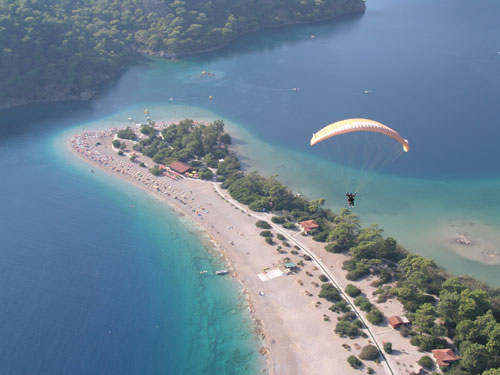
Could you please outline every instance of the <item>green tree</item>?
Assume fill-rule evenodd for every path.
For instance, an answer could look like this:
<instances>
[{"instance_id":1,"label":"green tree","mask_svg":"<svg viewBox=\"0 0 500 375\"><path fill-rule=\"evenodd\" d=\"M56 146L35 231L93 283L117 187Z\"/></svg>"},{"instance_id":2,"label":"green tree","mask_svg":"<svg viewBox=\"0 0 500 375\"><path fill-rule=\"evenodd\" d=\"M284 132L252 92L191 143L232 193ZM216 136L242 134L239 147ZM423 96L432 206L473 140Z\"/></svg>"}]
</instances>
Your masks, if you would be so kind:
<instances>
[{"instance_id":1,"label":"green tree","mask_svg":"<svg viewBox=\"0 0 500 375\"><path fill-rule=\"evenodd\" d=\"M486 346L490 353L495 354L498 356L500 352L500 323L496 323L493 328L490 328L488 336L488 340Z\"/></svg>"},{"instance_id":2,"label":"green tree","mask_svg":"<svg viewBox=\"0 0 500 375\"><path fill-rule=\"evenodd\" d=\"M374 360L379 358L380 354L376 346L372 345L366 345L366 346L362 348L359 358L365 360Z\"/></svg>"},{"instance_id":3,"label":"green tree","mask_svg":"<svg viewBox=\"0 0 500 375\"><path fill-rule=\"evenodd\" d=\"M336 224L332 231L331 230L327 239L330 242L334 241L337 247L338 247L344 251L349 250L350 247L354 246L356 237L356 225L351 223L342 221ZM340 252L339 250L334 252Z\"/></svg>"},{"instance_id":4,"label":"green tree","mask_svg":"<svg viewBox=\"0 0 500 375\"><path fill-rule=\"evenodd\" d=\"M199 174L200 178L204 180L211 180L213 177L213 172L209 169L203 169Z\"/></svg>"},{"instance_id":5,"label":"green tree","mask_svg":"<svg viewBox=\"0 0 500 375\"><path fill-rule=\"evenodd\" d=\"M431 369L434 365L434 361L428 356L424 356L419 359L418 364L423 367L427 369Z\"/></svg>"},{"instance_id":6,"label":"green tree","mask_svg":"<svg viewBox=\"0 0 500 375\"><path fill-rule=\"evenodd\" d=\"M392 344L391 342L385 342L383 345L384 351L389 354L392 354L393 351Z\"/></svg>"},{"instance_id":7,"label":"green tree","mask_svg":"<svg viewBox=\"0 0 500 375\"><path fill-rule=\"evenodd\" d=\"M488 296L486 291L478 289L474 290L466 289L460 293L460 296L458 310L458 320L467 319L473 319L478 316L484 314L490 307Z\"/></svg>"},{"instance_id":8,"label":"green tree","mask_svg":"<svg viewBox=\"0 0 500 375\"><path fill-rule=\"evenodd\" d=\"M460 362L461 367L467 371L473 374L480 374L487 369L490 358L487 348L483 345L475 343L473 343L466 348L462 354L462 358Z\"/></svg>"},{"instance_id":9,"label":"green tree","mask_svg":"<svg viewBox=\"0 0 500 375\"><path fill-rule=\"evenodd\" d=\"M310 202L308 209L310 213L315 213L324 205L325 201L325 199L321 198L320 199L314 200Z\"/></svg>"},{"instance_id":10,"label":"green tree","mask_svg":"<svg viewBox=\"0 0 500 375\"><path fill-rule=\"evenodd\" d=\"M434 307L429 303L425 303L419 308L417 310L414 314L412 323L416 332L422 333L426 333L431 334L433 330L434 326L434 322L436 318L436 312Z\"/></svg>"},{"instance_id":11,"label":"green tree","mask_svg":"<svg viewBox=\"0 0 500 375\"><path fill-rule=\"evenodd\" d=\"M158 176L162 174L162 169L159 168L155 166L155 167L150 168L149 172L156 176Z\"/></svg>"}]
</instances>

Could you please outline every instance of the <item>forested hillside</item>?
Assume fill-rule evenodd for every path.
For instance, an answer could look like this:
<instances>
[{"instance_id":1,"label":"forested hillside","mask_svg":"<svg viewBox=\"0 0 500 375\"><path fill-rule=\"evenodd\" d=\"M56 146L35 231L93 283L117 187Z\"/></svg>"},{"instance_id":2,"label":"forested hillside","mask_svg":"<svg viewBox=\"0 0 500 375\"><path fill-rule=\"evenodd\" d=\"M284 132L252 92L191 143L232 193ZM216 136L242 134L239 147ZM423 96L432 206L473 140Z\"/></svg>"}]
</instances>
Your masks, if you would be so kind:
<instances>
[{"instance_id":1,"label":"forested hillside","mask_svg":"<svg viewBox=\"0 0 500 375\"><path fill-rule=\"evenodd\" d=\"M180 56L222 46L240 35L263 28L295 23L310 22L333 18L340 15L364 10L363 0L175 0L0 0L0 86L0 105L19 104L32 101L45 101L90 97L99 83L114 76L124 66L137 58L139 52L173 56Z\"/></svg>"}]
</instances>

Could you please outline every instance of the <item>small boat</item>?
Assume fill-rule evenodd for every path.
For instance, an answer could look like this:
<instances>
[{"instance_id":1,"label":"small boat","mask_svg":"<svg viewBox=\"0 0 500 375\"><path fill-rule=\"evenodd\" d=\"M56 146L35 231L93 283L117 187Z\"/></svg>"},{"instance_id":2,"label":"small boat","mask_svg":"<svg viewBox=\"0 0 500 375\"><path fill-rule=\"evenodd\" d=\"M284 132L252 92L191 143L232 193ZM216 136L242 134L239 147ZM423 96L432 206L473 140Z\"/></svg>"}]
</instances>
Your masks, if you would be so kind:
<instances>
[{"instance_id":1,"label":"small boat","mask_svg":"<svg viewBox=\"0 0 500 375\"><path fill-rule=\"evenodd\" d=\"M207 270L203 270L198 273L203 274L205 274L209 272Z\"/></svg>"},{"instance_id":2,"label":"small boat","mask_svg":"<svg viewBox=\"0 0 500 375\"><path fill-rule=\"evenodd\" d=\"M225 275L229 273L229 271L227 270L218 270L217 272L216 270L216 275Z\"/></svg>"},{"instance_id":3,"label":"small boat","mask_svg":"<svg viewBox=\"0 0 500 375\"><path fill-rule=\"evenodd\" d=\"M93 169L90 169L90 173L95 173Z\"/></svg>"}]
</instances>

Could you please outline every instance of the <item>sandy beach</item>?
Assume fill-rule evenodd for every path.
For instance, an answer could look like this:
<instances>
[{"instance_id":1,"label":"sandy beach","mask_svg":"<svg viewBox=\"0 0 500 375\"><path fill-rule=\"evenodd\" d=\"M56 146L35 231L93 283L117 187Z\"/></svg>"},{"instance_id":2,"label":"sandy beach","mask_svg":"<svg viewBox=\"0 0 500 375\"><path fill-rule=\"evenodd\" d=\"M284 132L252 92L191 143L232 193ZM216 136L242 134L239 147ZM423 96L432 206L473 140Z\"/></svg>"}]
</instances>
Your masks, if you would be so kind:
<instances>
[{"instance_id":1,"label":"sandy beach","mask_svg":"<svg viewBox=\"0 0 500 375\"><path fill-rule=\"evenodd\" d=\"M372 367L376 374L404 374L420 370L416 361L423 355L385 321L381 325L373 326L364 319L365 313L359 312L361 318L368 328L363 330L369 337L352 339L339 337L334 331L338 315L327 309L332 304L318 297L321 282L318 277L325 273L342 291L348 283L354 283L374 304L376 297L371 295L375 288L369 285L372 279L367 278L357 282L348 281L341 266L347 255L327 253L324 249L324 244L313 241L311 237L302 235L298 230L286 230L270 221L271 214L251 212L244 206L232 200L227 191L223 190L217 183L179 176L173 173L159 177L153 176L148 170L129 160L129 155L119 156L111 144L116 134L116 129L79 133L68 140L68 146L74 154L89 163L89 173L110 173L144 190L196 225L202 236L207 236L225 259L229 271L229 277L234 277L240 284L247 298L255 323L255 330L262 338L261 354L266 358L268 374L355 374L366 373L368 367ZM386 354L379 364L367 360L359 370L351 368L346 359L353 354L358 356L362 347L370 343L376 344L381 348L386 341L392 342L394 352L390 355ZM284 247L281 253L277 251L277 247L267 244L255 224L258 219L266 220L273 226L272 233L284 235L291 247ZM405 314L401 305L395 298L375 305L387 316ZM298 272L286 274L284 265L286 256L294 263L305 262ZM138 159L149 167L154 164L152 160L138 154ZM303 260L307 253L313 260ZM295 245L298 254L292 254ZM347 300L352 301L350 297L343 295Z\"/></svg>"}]
</instances>

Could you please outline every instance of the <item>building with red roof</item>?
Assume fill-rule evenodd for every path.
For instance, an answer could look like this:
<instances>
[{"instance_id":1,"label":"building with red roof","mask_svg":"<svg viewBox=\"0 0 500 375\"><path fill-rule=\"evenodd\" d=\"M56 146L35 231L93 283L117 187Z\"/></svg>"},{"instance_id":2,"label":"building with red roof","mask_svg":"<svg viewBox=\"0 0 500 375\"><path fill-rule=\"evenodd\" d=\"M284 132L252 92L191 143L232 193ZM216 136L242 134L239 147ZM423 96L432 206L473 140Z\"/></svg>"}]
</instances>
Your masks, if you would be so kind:
<instances>
[{"instance_id":1,"label":"building with red roof","mask_svg":"<svg viewBox=\"0 0 500 375\"><path fill-rule=\"evenodd\" d=\"M306 233L309 233L315 229L319 228L319 224L314 220L309 220L307 221L303 221L299 223L300 226L302 231Z\"/></svg>"},{"instance_id":2,"label":"building with red roof","mask_svg":"<svg viewBox=\"0 0 500 375\"><path fill-rule=\"evenodd\" d=\"M191 166L188 165L184 163L177 161L173 161L169 166L172 170L178 173L183 174L191 170L192 169Z\"/></svg>"},{"instance_id":3,"label":"building with red roof","mask_svg":"<svg viewBox=\"0 0 500 375\"><path fill-rule=\"evenodd\" d=\"M392 316L388 318L388 321L392 328L395 329L399 328L401 325L405 325L410 323L408 319L404 316L400 317L401 316Z\"/></svg>"},{"instance_id":4,"label":"building with red roof","mask_svg":"<svg viewBox=\"0 0 500 375\"><path fill-rule=\"evenodd\" d=\"M443 367L447 366L460 359L460 357L456 356L452 350L450 349L436 349L431 351L435 359L437 364L439 367Z\"/></svg>"}]
</instances>

